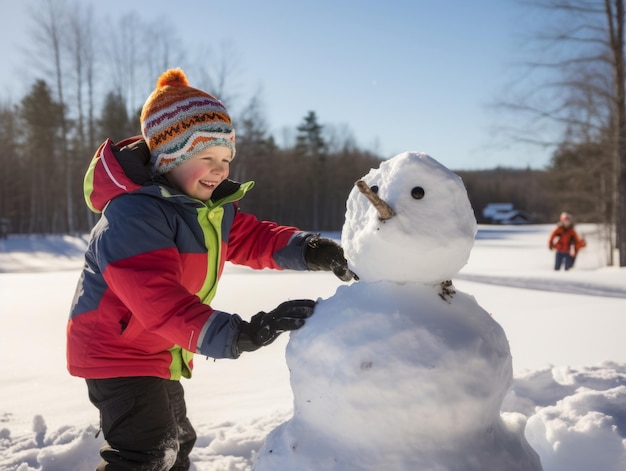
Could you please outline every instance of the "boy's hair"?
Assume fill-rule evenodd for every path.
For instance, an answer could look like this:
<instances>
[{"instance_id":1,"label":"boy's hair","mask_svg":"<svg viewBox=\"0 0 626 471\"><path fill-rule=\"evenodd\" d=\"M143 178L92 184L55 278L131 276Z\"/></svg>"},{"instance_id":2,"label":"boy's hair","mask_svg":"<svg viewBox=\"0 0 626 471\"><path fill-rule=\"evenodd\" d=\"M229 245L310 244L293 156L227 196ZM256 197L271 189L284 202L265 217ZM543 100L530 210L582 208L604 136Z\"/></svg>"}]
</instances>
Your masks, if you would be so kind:
<instances>
[{"instance_id":1,"label":"boy's hair","mask_svg":"<svg viewBox=\"0 0 626 471\"><path fill-rule=\"evenodd\" d=\"M156 88L147 99L142 109L140 120L143 136L150 150L152 170L157 174L163 174L200 152L212 146L224 146L230 149L234 158L235 152L235 132L229 114L220 100L204 91L190 87L186 76L180 68L166 70L157 81Z\"/></svg>"}]
</instances>

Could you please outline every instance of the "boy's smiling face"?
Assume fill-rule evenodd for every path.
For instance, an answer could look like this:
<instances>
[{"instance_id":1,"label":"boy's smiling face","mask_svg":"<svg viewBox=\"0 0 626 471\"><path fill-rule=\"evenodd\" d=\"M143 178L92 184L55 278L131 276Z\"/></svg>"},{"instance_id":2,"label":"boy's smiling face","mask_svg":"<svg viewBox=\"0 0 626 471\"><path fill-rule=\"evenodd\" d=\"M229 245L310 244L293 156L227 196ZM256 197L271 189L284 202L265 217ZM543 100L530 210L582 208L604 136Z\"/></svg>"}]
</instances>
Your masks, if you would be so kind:
<instances>
[{"instance_id":1,"label":"boy's smiling face","mask_svg":"<svg viewBox=\"0 0 626 471\"><path fill-rule=\"evenodd\" d=\"M229 176L229 165L232 159L232 154L230 149L224 146L212 146L200 152L168 172L165 175L172 186L191 197L202 201L206 201L210 199L216 187Z\"/></svg>"}]
</instances>

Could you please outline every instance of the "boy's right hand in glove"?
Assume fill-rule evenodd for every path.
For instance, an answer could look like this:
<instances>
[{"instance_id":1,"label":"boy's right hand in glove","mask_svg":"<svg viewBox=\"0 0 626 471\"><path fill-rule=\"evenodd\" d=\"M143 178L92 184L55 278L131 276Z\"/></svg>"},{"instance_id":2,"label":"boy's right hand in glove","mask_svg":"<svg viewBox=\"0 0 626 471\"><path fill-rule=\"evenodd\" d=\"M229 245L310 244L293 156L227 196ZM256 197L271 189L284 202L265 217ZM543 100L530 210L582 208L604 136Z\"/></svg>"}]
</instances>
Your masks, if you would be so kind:
<instances>
[{"instance_id":1,"label":"boy's right hand in glove","mask_svg":"<svg viewBox=\"0 0 626 471\"><path fill-rule=\"evenodd\" d=\"M307 243L305 251L305 261L308 270L315 271L324 270L333 272L341 281L359 280L358 276L348 268L348 263L344 255L344 252L340 245L335 242L331 239L323 238L318 235L314 235L307 239Z\"/></svg>"},{"instance_id":2,"label":"boy's right hand in glove","mask_svg":"<svg viewBox=\"0 0 626 471\"><path fill-rule=\"evenodd\" d=\"M252 317L250 322L242 321L239 328L239 334L237 342L238 352L248 352L256 350L262 346L270 345L282 332L296 330L303 326L306 318L310 317L314 312L315 301L307 299L293 300L284 302L268 313L262 311Z\"/></svg>"}]
</instances>

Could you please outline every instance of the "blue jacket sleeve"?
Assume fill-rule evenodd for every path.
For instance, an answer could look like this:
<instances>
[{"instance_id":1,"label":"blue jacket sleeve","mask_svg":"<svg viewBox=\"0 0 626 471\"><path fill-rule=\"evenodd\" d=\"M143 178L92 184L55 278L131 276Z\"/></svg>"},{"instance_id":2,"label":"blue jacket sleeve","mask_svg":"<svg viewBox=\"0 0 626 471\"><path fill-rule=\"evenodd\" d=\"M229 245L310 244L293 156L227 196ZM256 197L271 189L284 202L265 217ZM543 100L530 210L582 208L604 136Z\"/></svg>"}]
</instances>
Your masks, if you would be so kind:
<instances>
[{"instance_id":1,"label":"blue jacket sleeve","mask_svg":"<svg viewBox=\"0 0 626 471\"><path fill-rule=\"evenodd\" d=\"M237 343L239 331L239 327L242 321L241 317L235 314L231 314L220 311L214 311L212 315L205 324L198 338L197 352L208 357L215 358L238 358L239 354Z\"/></svg>"}]
</instances>

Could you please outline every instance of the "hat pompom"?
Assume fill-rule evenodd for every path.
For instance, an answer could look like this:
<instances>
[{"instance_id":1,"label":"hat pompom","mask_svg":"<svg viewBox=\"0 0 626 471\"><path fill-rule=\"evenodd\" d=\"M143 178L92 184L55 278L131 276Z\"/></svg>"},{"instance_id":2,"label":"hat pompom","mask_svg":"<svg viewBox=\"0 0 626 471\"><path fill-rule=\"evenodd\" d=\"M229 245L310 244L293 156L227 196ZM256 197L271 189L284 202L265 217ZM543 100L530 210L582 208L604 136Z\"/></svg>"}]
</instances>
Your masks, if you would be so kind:
<instances>
[{"instance_id":1,"label":"hat pompom","mask_svg":"<svg viewBox=\"0 0 626 471\"><path fill-rule=\"evenodd\" d=\"M179 68L169 69L160 75L157 81L157 88L168 86L189 86L188 80L184 72Z\"/></svg>"}]
</instances>

